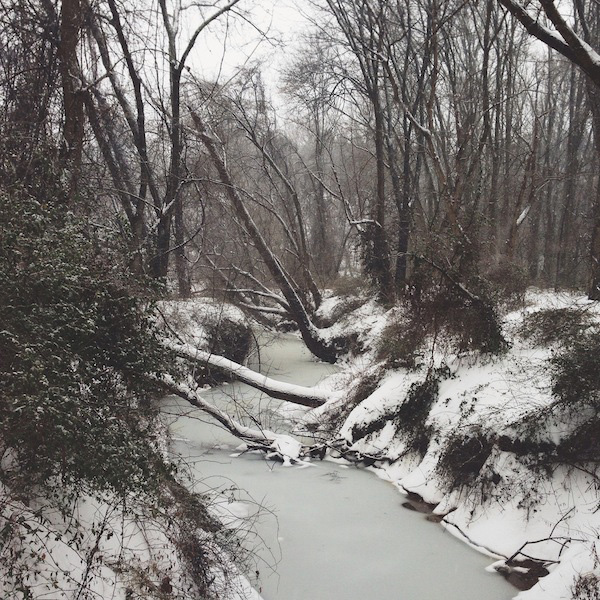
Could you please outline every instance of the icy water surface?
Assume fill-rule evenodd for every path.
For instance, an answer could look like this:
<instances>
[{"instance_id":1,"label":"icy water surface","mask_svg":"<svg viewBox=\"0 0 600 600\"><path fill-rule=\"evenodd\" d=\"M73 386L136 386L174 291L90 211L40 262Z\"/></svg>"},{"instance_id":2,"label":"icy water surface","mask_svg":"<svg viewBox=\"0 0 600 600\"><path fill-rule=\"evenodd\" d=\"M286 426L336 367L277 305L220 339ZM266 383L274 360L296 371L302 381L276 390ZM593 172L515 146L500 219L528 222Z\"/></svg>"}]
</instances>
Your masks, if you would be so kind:
<instances>
[{"instance_id":1,"label":"icy water surface","mask_svg":"<svg viewBox=\"0 0 600 600\"><path fill-rule=\"evenodd\" d=\"M365 471L328 462L314 462L312 467L284 467L254 454L231 457L240 442L196 411L192 411L175 398L165 400L165 411L173 415L171 428L176 440L175 449L190 465L198 491L218 490L235 502L225 505L234 515L246 516L243 527L246 546L256 550L256 565L247 576L266 600L508 600L518 592L499 576L483 571L492 560L479 554L418 513L404 509L401 505L404 499L392 485ZM331 366L313 361L297 338L284 336L262 349L261 369L276 378L304 385L312 385L335 369ZM273 410L280 404L242 384L228 384L206 392L206 398L246 418L259 413L272 429L282 426Z\"/></svg>"}]
</instances>

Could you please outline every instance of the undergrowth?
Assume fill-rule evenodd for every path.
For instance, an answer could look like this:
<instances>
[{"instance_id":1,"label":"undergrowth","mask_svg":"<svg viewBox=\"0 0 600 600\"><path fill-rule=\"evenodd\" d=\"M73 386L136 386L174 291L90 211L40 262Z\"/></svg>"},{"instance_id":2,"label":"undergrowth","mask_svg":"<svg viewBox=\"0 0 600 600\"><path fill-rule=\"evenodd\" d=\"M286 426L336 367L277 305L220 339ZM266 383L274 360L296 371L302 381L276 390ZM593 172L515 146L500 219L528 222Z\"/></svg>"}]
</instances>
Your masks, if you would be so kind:
<instances>
[{"instance_id":1,"label":"undergrowth","mask_svg":"<svg viewBox=\"0 0 600 600\"><path fill-rule=\"evenodd\" d=\"M435 285L429 284L425 286L414 286L409 289L407 297L402 301L400 315L390 322L380 337L376 354L380 360L385 360L391 368L403 367L409 369L419 368L423 363L426 346L444 344L445 349L456 353L475 352L492 355L503 353L509 347L501 331L500 318L495 301L491 299L488 292L481 291L479 295L471 297L456 285ZM481 285L481 290L485 290L485 286Z\"/></svg>"},{"instance_id":2,"label":"undergrowth","mask_svg":"<svg viewBox=\"0 0 600 600\"><path fill-rule=\"evenodd\" d=\"M485 274L485 279L490 283L491 295L496 303L509 307L517 307L523 304L530 279L529 275L524 267L518 264L503 261L501 264L497 265L490 269Z\"/></svg>"},{"instance_id":3,"label":"undergrowth","mask_svg":"<svg viewBox=\"0 0 600 600\"><path fill-rule=\"evenodd\" d=\"M484 464L490 455L493 447L493 442L489 435L479 428L471 428L467 431L456 430L449 438L439 459L437 467L438 472L445 480L449 482L452 488L458 487L472 483L479 474Z\"/></svg>"},{"instance_id":4,"label":"undergrowth","mask_svg":"<svg viewBox=\"0 0 600 600\"><path fill-rule=\"evenodd\" d=\"M523 337L540 346L547 346L558 343L568 345L574 342L589 328L592 323L589 310L582 308L567 307L538 310L524 317L520 332Z\"/></svg>"},{"instance_id":5,"label":"undergrowth","mask_svg":"<svg viewBox=\"0 0 600 600\"><path fill-rule=\"evenodd\" d=\"M397 407L389 409L375 419L363 424L357 423L352 427L351 434L353 443L381 430L389 422L393 423L397 432L402 434L402 439L405 443L406 451L416 452L422 455L426 453L432 433L426 423L432 407L438 397L439 385L442 379L450 375L446 367L432 371L427 376L424 381L416 382L412 384L403 400Z\"/></svg>"},{"instance_id":6,"label":"undergrowth","mask_svg":"<svg viewBox=\"0 0 600 600\"><path fill-rule=\"evenodd\" d=\"M334 410L324 413L322 418L317 422L307 423L306 429L320 438L327 439L338 432L343 423L348 417L354 408L376 391L385 373L384 369L378 368L370 370L367 374L363 375L350 389L347 397L341 406L336 406Z\"/></svg>"},{"instance_id":7,"label":"undergrowth","mask_svg":"<svg viewBox=\"0 0 600 600\"><path fill-rule=\"evenodd\" d=\"M126 519L143 520L163 528L202 594L210 587L208 556L202 542L191 544L201 528L211 532L215 525L202 508L202 499L190 493L172 493L177 485L178 468L165 455L164 436L156 418L154 378L169 372L176 378L180 372L173 356L163 346L151 303L137 295L142 288L149 297L158 290L136 282L135 294L113 260L98 258L98 240L91 239L85 224L67 209L60 186L34 188L25 186L0 187L0 475L0 576L10 598L32 598L40 573L57 589L56 598L74 585L71 574L52 562L50 550L42 551L45 532L89 562L89 574L77 583L77 598L89 597L89 580L103 565L97 545L88 545L90 537L119 535L110 526L80 523L77 511L81 499L92 498L103 505L116 505ZM60 173L54 173L53 182L60 181Z\"/></svg>"},{"instance_id":8,"label":"undergrowth","mask_svg":"<svg viewBox=\"0 0 600 600\"><path fill-rule=\"evenodd\" d=\"M600 577L595 573L590 572L578 574L571 590L573 600L600 600Z\"/></svg>"}]
</instances>

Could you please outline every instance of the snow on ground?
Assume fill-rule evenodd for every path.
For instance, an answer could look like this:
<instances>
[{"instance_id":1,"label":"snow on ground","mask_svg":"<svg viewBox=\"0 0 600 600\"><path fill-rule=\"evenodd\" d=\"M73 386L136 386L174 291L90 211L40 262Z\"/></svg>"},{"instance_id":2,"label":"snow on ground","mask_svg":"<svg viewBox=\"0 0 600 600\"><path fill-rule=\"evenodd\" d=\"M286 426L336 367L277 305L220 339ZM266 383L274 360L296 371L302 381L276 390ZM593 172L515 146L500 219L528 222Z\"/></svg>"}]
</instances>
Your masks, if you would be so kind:
<instances>
[{"instance_id":1,"label":"snow on ground","mask_svg":"<svg viewBox=\"0 0 600 600\"><path fill-rule=\"evenodd\" d=\"M584 298L572 295L533 291L528 293L524 308L509 312L504 318L504 331L512 346L505 355L490 358L431 351L428 363L416 370L400 369L386 373L376 390L354 408L339 431L339 436L355 454L378 456L378 475L394 482L401 489L419 494L427 502L438 505L435 512L443 516L443 526L473 546L493 556L508 558L521 551L517 558L532 557L546 562L551 573L529 590L518 595L519 600L597 599L600 594L598 548L600 533L599 481L583 469L565 465L551 465L545 470L493 445L479 470L466 486L455 487L443 467L444 455L455 440L472 439L476 447L487 439L514 438L519 424L529 415L534 415L553 401L548 363L554 349L537 347L515 335L525 316L541 309L584 308L600 322L600 309ZM413 383L424 380L427 370L446 369L422 427L429 439L426 453L422 456L414 449L397 413ZM361 313L372 307L365 305L347 319L363 329L358 334L371 348L393 313L375 312L371 319ZM559 421L545 433L550 441L559 442L564 428ZM587 584L592 591L587 595L583 589ZM317 411L327 415L328 406Z\"/></svg>"},{"instance_id":2,"label":"snow on ground","mask_svg":"<svg viewBox=\"0 0 600 600\"><path fill-rule=\"evenodd\" d=\"M600 544L596 539L583 543L574 541L563 554L560 565L552 570L549 575L543 578L531 589L516 595L516 600L563 600L573 598L573 593L578 593L578 598L585 600L595 600L599 597L598 580L600 573L599 565L600 557Z\"/></svg>"},{"instance_id":3,"label":"snow on ground","mask_svg":"<svg viewBox=\"0 0 600 600\"><path fill-rule=\"evenodd\" d=\"M437 507L434 512L443 517L442 525L451 533L491 556L524 558L531 557L544 561L550 573L529 590L518 594L518 600L598 599L600 519L598 480L583 469L565 465L553 465L543 470L495 443L503 437L514 440L520 422L552 402L548 360L554 349L537 347L516 335L525 315L541 309L575 307L587 310L600 321L600 309L583 298L567 294L530 292L524 308L506 313L503 328L512 346L503 356L486 358L471 354L453 354L446 348L431 348L420 368L383 371L377 360L377 344L387 324L401 316L398 308L386 311L372 301L357 301L326 334L332 337L353 334L364 353L344 361L342 370L319 385L318 395L329 399L326 405L306 413L306 423L321 422L340 412L346 415L337 433L337 441L358 457L376 458L375 471L403 491L415 492ZM83 537L77 552L65 537L65 523L56 515L42 518L23 502L10 512L3 506L0 527L19 527L21 541L38 564L36 598L70 598L57 592L50 570L68 573L68 581L59 583L59 589L73 589L85 579L99 597L125 598L130 573L149 573L152 584L159 587L166 572L174 589L185 589L186 582L177 553L162 524L151 521L128 522L117 507L88 498L77 508ZM202 323L226 320L241 322L245 318L236 308L204 300L185 302L162 302L158 308L176 327L182 342L206 350L210 335ZM398 412L407 398L429 373L440 373L439 384L418 425L422 438L414 440ZM458 440L471 440L470 454L462 458L466 465L481 448L481 462L462 486L454 485L445 463L449 447ZM233 583L229 598L260 598L242 575L230 564L230 574L215 573L216 581ZM246 506L223 500L210 509L230 528L245 518ZM301 444L290 436L273 434L273 452L290 463L300 458ZM345 410L349 396L366 376L380 379L374 390ZM338 311L341 299L330 297L321 306L321 316ZM559 421L545 432L549 440L557 442L563 434ZM97 536L98 523L111 520L112 536ZM227 561L225 552L215 546L213 551ZM0 580L0 598L7 595ZM215 544L204 534L205 544ZM294 409L299 417L306 409ZM495 441L485 449L486 439ZM129 564L125 571L116 564Z\"/></svg>"},{"instance_id":4,"label":"snow on ground","mask_svg":"<svg viewBox=\"0 0 600 600\"><path fill-rule=\"evenodd\" d=\"M126 599L129 589L143 589L148 585L159 588L164 577L169 577L169 584L183 593L187 586L179 575L182 571L175 548L166 535L161 523L140 514L135 518L122 512L120 502L101 501L83 496L72 506L72 514L64 515L37 502L30 506L18 501L11 502L10 513L4 512L3 519L14 527L10 548L3 548L3 554L15 556L13 568L27 568L26 585L30 588L34 598L60 599L73 598L80 592L84 598L94 594L100 598ZM9 579L0 578L0 598L24 598L17 590L5 587ZM185 597L176 593L176 597Z\"/></svg>"},{"instance_id":5,"label":"snow on ground","mask_svg":"<svg viewBox=\"0 0 600 600\"><path fill-rule=\"evenodd\" d=\"M182 559L174 516L167 511L156 511L142 499L134 498L124 503L106 491L101 499L83 494L73 501L69 512L60 512L44 499L19 499L0 485L0 599L64 600L88 597L122 600L132 597L185 599L200 596L186 561ZM208 328L217 328L221 322L246 323L243 313L233 306L202 299L186 302L163 301L158 304L158 322L164 314L169 327L175 327L181 339L197 348L207 348L211 333ZM215 596L224 600L257 600L261 598L230 558L226 549L219 547L211 534L199 529L185 533L195 537L205 556L212 557L209 576L215 578L211 588ZM288 463L299 457L301 444L288 436L274 434L273 451L281 454ZM213 515L218 518L223 517L223 527L233 527L244 518L243 506L228 506L228 510L214 508ZM15 590L10 583L18 569L23 572L29 592ZM165 437L161 444L166 453L167 441Z\"/></svg>"},{"instance_id":6,"label":"snow on ground","mask_svg":"<svg viewBox=\"0 0 600 600\"><path fill-rule=\"evenodd\" d=\"M125 600L132 597L185 599L203 596L198 590L188 563L181 558L177 530L173 524L173 515L146 507L133 497L127 503L106 493L103 499L83 495L71 504L70 510L61 512L41 500L22 501L14 499L2 504L0 514L1 551L0 562L0 599L71 600L75 598L95 598ZM215 576L214 596L226 600L259 600L260 596L254 591L224 550L215 544L210 534L198 529L184 534L196 536L203 549L203 557L211 556L210 575ZM232 507L221 512L226 527L234 526ZM16 571L23 572L24 585L16 588L12 585ZM239 519L244 517L242 507L236 507Z\"/></svg>"},{"instance_id":7,"label":"snow on ground","mask_svg":"<svg viewBox=\"0 0 600 600\"><path fill-rule=\"evenodd\" d=\"M396 309L385 310L382 306L373 299L362 298L358 297L356 301L358 306L342 315L332 326L322 330L321 334L330 339L342 336L349 336L356 335L357 342L363 348L364 354L362 358L363 362L369 359L376 342L389 319ZM331 296L325 299L319 309L318 314L324 316L335 314L344 307L345 301L341 297Z\"/></svg>"},{"instance_id":8,"label":"snow on ground","mask_svg":"<svg viewBox=\"0 0 600 600\"><path fill-rule=\"evenodd\" d=\"M157 312L163 317L171 331L175 330L183 342L201 349L209 350L210 336L207 326L216 328L222 323L227 321L242 324L248 322L242 311L233 305L205 298L200 298L186 301L176 300L178 301L166 300L157 303ZM159 318L159 323L164 319Z\"/></svg>"}]
</instances>

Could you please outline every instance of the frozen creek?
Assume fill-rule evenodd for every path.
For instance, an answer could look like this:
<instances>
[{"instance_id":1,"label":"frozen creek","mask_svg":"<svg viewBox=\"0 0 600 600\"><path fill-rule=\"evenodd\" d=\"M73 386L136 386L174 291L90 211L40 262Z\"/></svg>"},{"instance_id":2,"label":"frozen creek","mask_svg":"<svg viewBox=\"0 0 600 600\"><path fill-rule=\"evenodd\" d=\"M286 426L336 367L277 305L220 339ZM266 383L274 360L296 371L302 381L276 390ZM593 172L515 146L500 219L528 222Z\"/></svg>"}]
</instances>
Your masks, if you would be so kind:
<instances>
[{"instance_id":1,"label":"frozen creek","mask_svg":"<svg viewBox=\"0 0 600 600\"><path fill-rule=\"evenodd\" d=\"M256 551L256 571L248 572L248 578L266 600L508 600L518 592L502 578L483 569L493 561L471 549L422 515L402 507L403 497L394 486L366 471L329 462L314 461L311 467L285 467L255 454L232 456L240 442L205 416L172 396L163 404L175 441L174 448L189 464L198 491L214 490L235 501L223 503L222 512L238 525L237 517L244 517L245 544ZM281 380L311 386L333 371L334 367L313 361L299 340L292 336L282 336L261 348L261 371ZM280 403L242 384L225 384L206 392L205 397L240 418L259 414L266 428L277 431L284 427L275 411Z\"/></svg>"}]
</instances>

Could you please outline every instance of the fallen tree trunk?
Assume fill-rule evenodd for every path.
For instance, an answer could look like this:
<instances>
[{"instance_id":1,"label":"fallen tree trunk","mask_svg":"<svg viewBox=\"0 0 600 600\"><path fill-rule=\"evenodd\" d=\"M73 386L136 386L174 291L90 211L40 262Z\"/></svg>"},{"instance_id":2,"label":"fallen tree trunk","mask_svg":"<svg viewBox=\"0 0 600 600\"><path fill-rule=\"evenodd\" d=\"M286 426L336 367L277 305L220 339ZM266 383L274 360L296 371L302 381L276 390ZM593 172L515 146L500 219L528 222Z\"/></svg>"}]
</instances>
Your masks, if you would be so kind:
<instances>
[{"instance_id":1,"label":"fallen tree trunk","mask_svg":"<svg viewBox=\"0 0 600 600\"><path fill-rule=\"evenodd\" d=\"M202 365L217 369L222 372L265 393L273 398L312 408L320 407L328 400L330 395L328 392L310 387L306 387L279 381L268 377L224 357L199 350L188 344L179 344L172 342L165 342L168 348L175 352L180 357Z\"/></svg>"},{"instance_id":2,"label":"fallen tree trunk","mask_svg":"<svg viewBox=\"0 0 600 600\"><path fill-rule=\"evenodd\" d=\"M211 416L227 429L230 433L247 444L249 450L260 450L265 452L269 458L277 458L288 464L299 462L306 449L299 441L287 435L274 433L268 430L256 429L243 425L224 412L202 398L201 394L197 393L193 386L174 381L170 376L150 377L167 392L183 399Z\"/></svg>"},{"instance_id":3,"label":"fallen tree trunk","mask_svg":"<svg viewBox=\"0 0 600 600\"><path fill-rule=\"evenodd\" d=\"M242 425L236 421L226 413L205 400L191 386L175 381L170 376L164 376L161 378L155 378L155 381L169 393L178 396L207 413L214 418L230 432L234 435L242 440L253 444L257 444L265 449L269 447L273 442L273 438L268 437L265 432Z\"/></svg>"}]
</instances>

